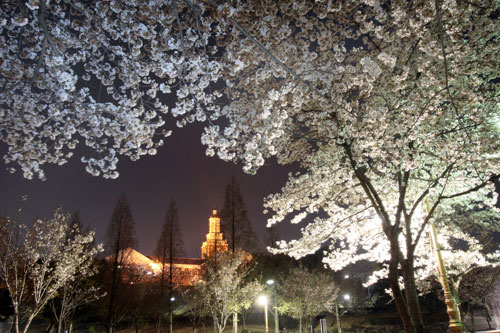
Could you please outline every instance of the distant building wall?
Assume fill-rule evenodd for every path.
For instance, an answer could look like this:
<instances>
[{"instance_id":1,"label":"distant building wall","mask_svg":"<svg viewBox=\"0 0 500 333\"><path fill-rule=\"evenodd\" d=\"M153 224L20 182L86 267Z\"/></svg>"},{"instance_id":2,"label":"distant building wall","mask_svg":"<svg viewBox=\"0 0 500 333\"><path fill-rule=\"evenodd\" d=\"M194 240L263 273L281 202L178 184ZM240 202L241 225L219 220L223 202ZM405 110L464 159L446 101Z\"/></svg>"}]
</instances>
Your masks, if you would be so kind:
<instances>
[{"instance_id":1,"label":"distant building wall","mask_svg":"<svg viewBox=\"0 0 500 333\"><path fill-rule=\"evenodd\" d=\"M492 318L492 322L495 326L495 328L499 329L500 327L500 279L496 279L498 280L494 283L492 292L486 297L486 303L487 303L491 318Z\"/></svg>"}]
</instances>

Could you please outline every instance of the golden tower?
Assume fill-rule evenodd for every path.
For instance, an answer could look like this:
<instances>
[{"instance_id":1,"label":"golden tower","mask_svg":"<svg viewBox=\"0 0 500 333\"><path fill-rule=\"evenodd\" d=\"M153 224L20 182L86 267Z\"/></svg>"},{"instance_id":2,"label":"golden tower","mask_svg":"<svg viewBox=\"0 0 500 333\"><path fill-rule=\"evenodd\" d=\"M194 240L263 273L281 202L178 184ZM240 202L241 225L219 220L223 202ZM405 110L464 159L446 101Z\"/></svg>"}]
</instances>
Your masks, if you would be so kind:
<instances>
[{"instance_id":1,"label":"golden tower","mask_svg":"<svg viewBox=\"0 0 500 333\"><path fill-rule=\"evenodd\" d=\"M217 214L217 210L213 210L212 216L210 216L209 221L209 232L206 236L206 241L202 243L201 252L201 258L204 259L211 257L217 252L226 252L228 249L228 245L227 240L223 239L223 235L220 231L220 218Z\"/></svg>"}]
</instances>

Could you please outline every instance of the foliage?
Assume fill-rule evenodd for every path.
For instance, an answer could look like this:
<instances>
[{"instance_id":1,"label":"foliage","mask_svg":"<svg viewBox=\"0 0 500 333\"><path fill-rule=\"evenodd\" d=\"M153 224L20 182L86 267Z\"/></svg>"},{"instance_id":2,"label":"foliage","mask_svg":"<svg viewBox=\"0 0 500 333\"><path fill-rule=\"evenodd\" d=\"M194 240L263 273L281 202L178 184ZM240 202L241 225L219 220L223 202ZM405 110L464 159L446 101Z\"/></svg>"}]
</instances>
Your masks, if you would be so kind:
<instances>
[{"instance_id":1,"label":"foliage","mask_svg":"<svg viewBox=\"0 0 500 333\"><path fill-rule=\"evenodd\" d=\"M3 217L0 222L1 235L0 258L0 278L7 288L10 295L14 312L14 330L19 333L21 320L25 323L22 332L27 332L32 321L52 298L67 285L71 284L80 276L89 276L93 274L92 264L94 256L102 250L102 245L93 248L94 232L80 233L79 229L68 226L69 215L63 214L62 209L58 208L51 219L44 220L38 219L34 221L33 226L29 228L18 222L18 218Z\"/></svg>"},{"instance_id":2,"label":"foliage","mask_svg":"<svg viewBox=\"0 0 500 333\"><path fill-rule=\"evenodd\" d=\"M486 307L486 299L489 294L494 291L493 287L495 283L499 279L500 267L479 267L472 270L462 279L458 289L459 297L462 303L467 303L473 306L481 306Z\"/></svg>"},{"instance_id":3,"label":"foliage","mask_svg":"<svg viewBox=\"0 0 500 333\"><path fill-rule=\"evenodd\" d=\"M208 263L203 278L195 287L197 293L203 300L204 305L210 313L219 332L223 331L226 325L228 318L234 313L238 313L244 309L248 309L255 301L256 297L264 287L256 280L246 282L245 278L248 274L251 265L249 255L241 251L237 251L234 253L230 253L218 254L216 263Z\"/></svg>"},{"instance_id":4,"label":"foliage","mask_svg":"<svg viewBox=\"0 0 500 333\"><path fill-rule=\"evenodd\" d=\"M189 318L192 324L193 332L195 331L198 324L202 318L206 317L209 313L208 308L205 303L205 296L207 296L203 294L205 287L204 282L199 282L195 283L193 287L187 288L183 288L179 289L179 290L184 301L184 305L180 311L181 313L186 314Z\"/></svg>"},{"instance_id":5,"label":"foliage","mask_svg":"<svg viewBox=\"0 0 500 333\"><path fill-rule=\"evenodd\" d=\"M277 285L280 300L278 308L278 312L286 314L300 321L301 327L306 327L302 323L324 312L333 312L338 301L339 288L333 280L332 273L321 271L312 271L301 266L295 268L291 268L286 276Z\"/></svg>"},{"instance_id":6,"label":"foliage","mask_svg":"<svg viewBox=\"0 0 500 333\"><path fill-rule=\"evenodd\" d=\"M255 39L248 38L241 42L241 30L234 28L225 45L227 62L233 64L233 71L226 76L228 103L221 111L228 125L214 124L207 128L202 139L209 153L234 162L241 161L246 172L255 172L269 157L276 156L280 163L300 163L303 171L291 175L280 193L267 197L265 204L272 214L268 225L288 220L296 224L308 218L300 239L281 243L278 251L298 258L316 251L325 243L330 245L323 261L336 270L359 260L374 259L386 265L393 296L407 331L425 331L416 294L414 270L416 251L425 245L422 241L430 220L446 214L467 196L492 205L497 198L491 194L499 172L498 105L499 32L496 26L499 4L493 2L481 8L472 3L435 0L414 2L398 1L376 1L304 2L250 3L245 6L238 4L231 18ZM400 291L398 272L403 274L405 297ZM261 50L266 56L255 57Z\"/></svg>"},{"instance_id":7,"label":"foliage","mask_svg":"<svg viewBox=\"0 0 500 333\"><path fill-rule=\"evenodd\" d=\"M65 163L82 137L97 157L81 158L90 173L115 178L118 156L125 155L134 160L145 154L154 154L163 141L155 137L165 122L167 94L174 90L176 106L170 111L180 126L193 121L209 121L202 138L209 156L217 154L223 160L243 163L245 172L255 172L267 159L275 156L280 164L299 163L303 171L291 175L280 193L267 197L265 206L273 213L269 225L289 219L296 224L308 217L313 220L302 231L302 239L280 243L280 251L298 258L319 249L325 243L330 245L324 261L334 269L371 257L386 264L392 292L407 331L424 331L415 290L414 259L430 220L446 214L467 195L480 202L491 202L492 183L499 176L499 90L500 46L497 24L500 3L445 0L423 1L276 1L272 2L234 1L219 4L214 1L103 1L94 6L80 1L71 2L34 0L27 4L11 2L2 5L0 15L1 70L0 75L0 139L9 146L5 162L21 168L25 177L44 176L41 167L44 163ZM401 294L397 271L402 271L406 298ZM95 90L85 80L98 83ZM228 103L221 109L216 102Z\"/></svg>"},{"instance_id":8,"label":"foliage","mask_svg":"<svg viewBox=\"0 0 500 333\"><path fill-rule=\"evenodd\" d=\"M86 270L77 272L72 281L62 286L58 292L56 297L50 300L49 304L51 308L58 325L57 333L65 332L71 324L68 323L72 318L78 308L86 304L96 300L105 295L100 289L95 280L89 279L97 273L97 266L94 261ZM74 241L75 237L82 234L82 226L79 213L78 211L71 216L69 223L70 229L66 237L68 241ZM87 244L88 251L92 249L93 243Z\"/></svg>"},{"instance_id":9,"label":"foliage","mask_svg":"<svg viewBox=\"0 0 500 333\"><path fill-rule=\"evenodd\" d=\"M437 226L437 239L452 291L461 310L466 310L463 304L477 305L484 304L484 298L493 281L491 272L496 271L500 263L500 251L499 244L492 239L493 234L500 229L500 214L493 210L485 208L473 210L463 210L468 205L456 205L450 213L440 216ZM434 251L429 239L429 234L422 236L422 242L427 245L419 248L416 253L415 265L416 269L417 285L421 293L436 291L436 283L439 275ZM480 202L475 204L480 207Z\"/></svg>"},{"instance_id":10,"label":"foliage","mask_svg":"<svg viewBox=\"0 0 500 333\"><path fill-rule=\"evenodd\" d=\"M241 193L240 187L233 176L230 181L226 186L224 198L224 204L220 212L221 222L221 230L228 242L229 247L234 251L237 248L254 254L259 247L258 239L253 229L249 219L247 209Z\"/></svg>"},{"instance_id":11,"label":"foliage","mask_svg":"<svg viewBox=\"0 0 500 333\"><path fill-rule=\"evenodd\" d=\"M26 178L45 178L42 166L47 163L60 165L66 163L78 145L83 144L90 149L89 155L81 158L89 173L110 178L119 176L116 167L119 156L128 156L134 161L147 154L154 155L170 132L163 128L167 112L179 117L177 124L181 126L188 122L207 120L219 107L214 103L215 95L206 93L205 88L220 77L220 64L210 58L217 50L206 46L211 34L213 21L203 18L205 12L213 11L201 3L196 6L189 1L145 2L132 0L120 1L101 1L97 3L34 0L26 2L3 2L0 8L0 107L0 139L10 147L4 158L6 163L19 166ZM177 100L175 107L170 109L167 103L174 89Z\"/></svg>"}]
</instances>

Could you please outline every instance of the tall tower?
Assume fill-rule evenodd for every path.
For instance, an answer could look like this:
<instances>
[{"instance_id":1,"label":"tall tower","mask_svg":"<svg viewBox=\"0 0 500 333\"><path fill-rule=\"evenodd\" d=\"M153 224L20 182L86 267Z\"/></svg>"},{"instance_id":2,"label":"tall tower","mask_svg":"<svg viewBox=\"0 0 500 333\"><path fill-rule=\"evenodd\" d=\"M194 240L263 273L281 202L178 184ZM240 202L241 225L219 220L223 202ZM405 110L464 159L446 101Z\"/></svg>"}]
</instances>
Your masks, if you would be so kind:
<instances>
[{"instance_id":1,"label":"tall tower","mask_svg":"<svg viewBox=\"0 0 500 333\"><path fill-rule=\"evenodd\" d=\"M210 216L209 221L209 232L206 236L206 241L202 245L201 250L201 254L202 260L213 256L217 252L226 252L228 249L228 245L227 240L223 239L223 235L220 231L220 218L217 214L217 210L213 210L212 216Z\"/></svg>"}]
</instances>

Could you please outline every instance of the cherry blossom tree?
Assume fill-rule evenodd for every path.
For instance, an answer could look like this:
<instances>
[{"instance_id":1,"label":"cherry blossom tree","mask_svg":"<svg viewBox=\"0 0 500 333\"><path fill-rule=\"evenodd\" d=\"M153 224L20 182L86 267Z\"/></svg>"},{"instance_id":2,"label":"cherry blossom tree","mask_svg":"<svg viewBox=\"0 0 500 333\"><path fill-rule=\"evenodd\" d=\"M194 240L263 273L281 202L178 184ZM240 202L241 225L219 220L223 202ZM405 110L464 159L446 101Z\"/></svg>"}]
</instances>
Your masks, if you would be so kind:
<instances>
[{"instance_id":1,"label":"cherry blossom tree","mask_svg":"<svg viewBox=\"0 0 500 333\"><path fill-rule=\"evenodd\" d=\"M288 220L296 224L308 217L310 223L302 229L302 239L281 243L278 251L298 257L314 252L327 242L331 247L325 254L325 263L337 270L356 260L374 258L388 263L387 272L395 302L407 332L424 331L415 285L415 257L430 220L447 213L453 205L470 196L480 202L495 203L493 181L499 178L499 122L498 96L499 34L496 24L499 5L435 0L414 2L396 1L387 2L369 1L252 3L234 9L232 19L248 33L242 43L243 33L235 23L225 50L227 62L233 64L232 71L226 78L226 94L231 102L220 110L228 125L215 124L206 128L202 140L207 146L207 152L229 161L243 161L246 172L255 172L267 159L275 155L280 163L299 163L304 171L291 175L280 193L267 197L265 205L273 214L268 225ZM402 273L405 296L400 291L398 271Z\"/></svg>"},{"instance_id":2,"label":"cherry blossom tree","mask_svg":"<svg viewBox=\"0 0 500 333\"><path fill-rule=\"evenodd\" d=\"M72 324L71 320L77 309L82 306L98 299L105 294L95 282L92 278L97 272L97 264L94 262L89 265L87 269L77 272L71 282L64 284L58 291L56 297L50 300L49 304L51 308L58 325L57 332L60 333L67 331L72 331ZM66 236L66 242L72 242L77 236L87 232L82 231L82 226L79 211L73 213L69 221L69 225L68 232ZM91 250L94 245L92 241L86 245L89 251Z\"/></svg>"},{"instance_id":3,"label":"cherry blossom tree","mask_svg":"<svg viewBox=\"0 0 500 333\"><path fill-rule=\"evenodd\" d=\"M440 217L437 227L439 231L437 241L441 251L441 255L445 264L451 289L456 302L460 309L462 321L469 310L466 306L484 304L484 298L494 279L492 272L498 271L500 263L500 251L499 244L492 239L492 234L500 229L500 216L497 212L487 209L464 212L462 206L456 206L451 214ZM421 246L416 252L415 265L418 290L422 293L434 291L439 275L435 258L428 234L423 236L421 241L426 246ZM481 221L481 223L474 223L474 221Z\"/></svg>"},{"instance_id":4,"label":"cherry blossom tree","mask_svg":"<svg viewBox=\"0 0 500 333\"><path fill-rule=\"evenodd\" d=\"M0 278L7 288L10 295L14 312L14 321L13 325L15 332L27 332L33 319L38 315L49 301L65 286L72 283L80 274L87 275L93 274L91 267L95 255L102 250L102 246L89 246L94 240L94 232L81 233L71 228L68 223L69 215L64 214L61 209L57 209L52 218L47 220L37 219L31 228L19 223L17 218L3 217L0 222L1 235L0 258ZM73 234L71 240L66 236Z\"/></svg>"},{"instance_id":5,"label":"cherry blossom tree","mask_svg":"<svg viewBox=\"0 0 500 333\"><path fill-rule=\"evenodd\" d=\"M202 280L195 286L197 293L203 300L204 305L213 318L214 325L219 332L223 332L228 320L234 313L238 313L244 309L248 309L255 301L257 295L263 290L263 286L256 280L250 281L245 280L249 272L251 259L248 254L237 250L235 253L227 253L219 255L217 259L217 266L208 264Z\"/></svg>"},{"instance_id":6,"label":"cherry blossom tree","mask_svg":"<svg viewBox=\"0 0 500 333\"><path fill-rule=\"evenodd\" d=\"M194 282L192 287L184 288L180 288L179 291L185 303L182 309L182 313L188 316L192 324L192 329L193 333L195 333L197 329L197 325L201 322L202 318L206 317L209 313L205 303L204 304L205 296L203 293L204 287L204 282L199 281L193 282Z\"/></svg>"},{"instance_id":7,"label":"cherry blossom tree","mask_svg":"<svg viewBox=\"0 0 500 333\"><path fill-rule=\"evenodd\" d=\"M219 107L215 104L215 97L206 87L220 77L220 64L212 58L218 48L208 47L208 41L216 31L212 29L213 20L205 18L213 10L200 3L195 5L189 1L102 1L98 2L30 0L26 2L3 2L0 8L0 132L0 140L9 147L4 159L12 172L20 168L26 178L38 177L44 179L43 166L48 163L61 165L67 162L78 145L83 144L92 151L81 159L89 173L110 178L118 177L116 165L120 156L129 156L133 161L146 154L154 155L170 132L163 127L167 112L178 117L177 125L206 120L216 116ZM174 107L166 104L173 96L176 100Z\"/></svg>"},{"instance_id":8,"label":"cherry blossom tree","mask_svg":"<svg viewBox=\"0 0 500 333\"><path fill-rule=\"evenodd\" d=\"M278 285L278 290L281 300L278 307L278 311L289 315L293 318L299 320L299 332L307 332L307 319L311 319L324 312L333 312L335 308L339 291L339 287L334 283L332 275L327 272L311 271L303 267L295 267L290 269Z\"/></svg>"},{"instance_id":9,"label":"cherry blossom tree","mask_svg":"<svg viewBox=\"0 0 500 333\"><path fill-rule=\"evenodd\" d=\"M386 261L391 290L406 330L424 332L415 285L415 257L430 220L439 218L468 196L479 202L492 202L493 181L499 178L499 89L500 47L497 23L500 4L490 0L485 2L448 0L416 1L343 0L339 1L233 1L220 4L214 1L104 1L92 7L83 2L31 1L26 4L3 3L0 19L1 57L0 139L8 145L5 163L21 169L26 177L43 177L41 166L46 163L65 163L80 140L97 153L96 157L82 159L91 174L117 177L116 164L120 154L136 159L145 154L154 154L163 141L154 135L161 133L168 108L164 101L170 92L175 95L175 106L170 110L180 126L192 121L208 121L202 139L209 154L231 162L243 162L245 172L254 173L272 156L281 164L298 163L302 171L290 176L281 193L267 197L266 208L273 213L269 225L289 219L294 224L308 218L301 239L282 243L277 251L300 257L317 250L326 243L331 244L324 261L334 269L364 257ZM398 271L402 271L405 298L398 283Z\"/></svg>"}]
</instances>

